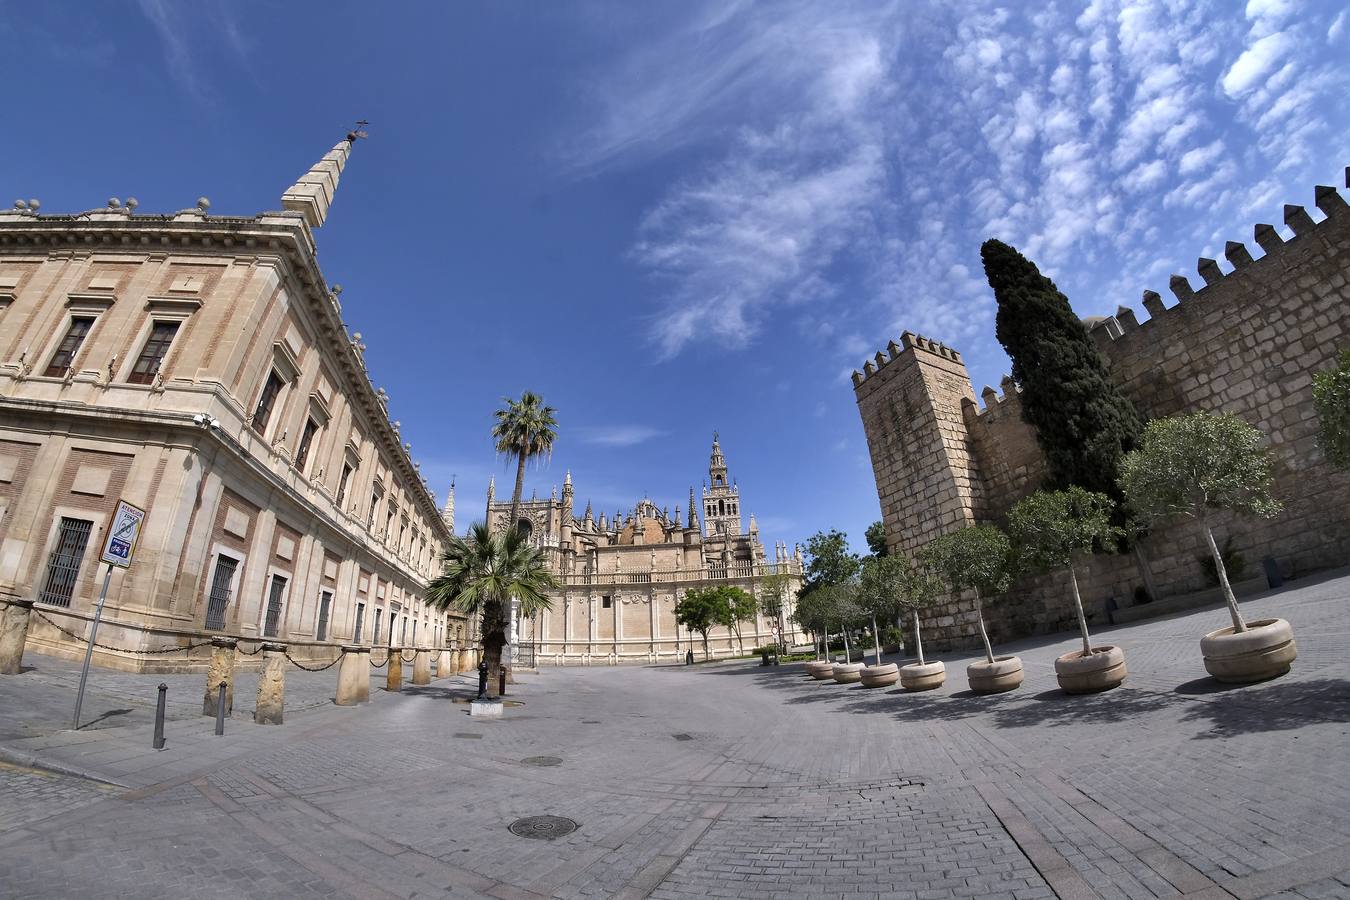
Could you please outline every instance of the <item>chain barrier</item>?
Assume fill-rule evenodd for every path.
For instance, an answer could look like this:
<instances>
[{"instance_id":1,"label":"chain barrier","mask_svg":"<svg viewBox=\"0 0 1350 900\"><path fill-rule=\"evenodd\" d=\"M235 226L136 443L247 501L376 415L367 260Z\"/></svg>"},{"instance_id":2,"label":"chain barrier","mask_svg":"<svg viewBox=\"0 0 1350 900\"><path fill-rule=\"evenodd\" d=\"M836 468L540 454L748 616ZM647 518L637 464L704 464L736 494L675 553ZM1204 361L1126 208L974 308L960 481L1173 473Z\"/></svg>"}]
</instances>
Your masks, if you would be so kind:
<instances>
[{"instance_id":1,"label":"chain barrier","mask_svg":"<svg viewBox=\"0 0 1350 900\"><path fill-rule=\"evenodd\" d=\"M258 646L253 651L247 651L239 649L237 644L236 647L236 651L241 654L247 656L253 656L257 655L263 651L266 642L259 642Z\"/></svg>"},{"instance_id":2,"label":"chain barrier","mask_svg":"<svg viewBox=\"0 0 1350 900\"><path fill-rule=\"evenodd\" d=\"M404 663L413 663L416 659L417 651L414 649L412 658L408 658L403 656L402 652L400 652L400 657Z\"/></svg>"},{"instance_id":3,"label":"chain barrier","mask_svg":"<svg viewBox=\"0 0 1350 900\"><path fill-rule=\"evenodd\" d=\"M317 667L306 666L295 659L289 654L289 651L284 651L285 658L298 668L308 672L322 672L336 665L342 658L341 654L331 662L325 665Z\"/></svg>"},{"instance_id":4,"label":"chain barrier","mask_svg":"<svg viewBox=\"0 0 1350 900\"><path fill-rule=\"evenodd\" d=\"M94 646L102 649L126 654L139 655L163 655L191 650L210 645L213 641L209 640L190 643L186 646L149 650L124 648L108 645L95 641ZM40 610L34 609L34 614L48 624L71 639L84 643L88 643L87 639L83 636L70 631L57 623L47 616Z\"/></svg>"},{"instance_id":5,"label":"chain barrier","mask_svg":"<svg viewBox=\"0 0 1350 900\"><path fill-rule=\"evenodd\" d=\"M371 666L378 669L384 667L389 661L389 657L390 655L387 651L384 661L378 663L371 662Z\"/></svg>"}]
</instances>

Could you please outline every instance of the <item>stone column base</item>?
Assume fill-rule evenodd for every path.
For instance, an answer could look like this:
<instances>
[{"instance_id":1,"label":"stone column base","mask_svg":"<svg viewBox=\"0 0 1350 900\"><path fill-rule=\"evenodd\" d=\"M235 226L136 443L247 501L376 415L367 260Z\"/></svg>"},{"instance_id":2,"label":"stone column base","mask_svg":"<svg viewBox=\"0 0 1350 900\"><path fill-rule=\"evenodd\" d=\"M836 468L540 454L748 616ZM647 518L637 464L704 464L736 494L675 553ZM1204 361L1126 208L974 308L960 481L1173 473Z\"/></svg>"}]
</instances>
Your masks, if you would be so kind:
<instances>
[{"instance_id":1,"label":"stone column base","mask_svg":"<svg viewBox=\"0 0 1350 900\"><path fill-rule=\"evenodd\" d=\"M233 674L237 643L234 639L218 638L211 641L213 649L207 675L204 694L202 714L206 716L215 717L218 711L219 693L219 686L224 683L225 689L224 707L226 716L231 716L233 707Z\"/></svg>"},{"instance_id":2,"label":"stone column base","mask_svg":"<svg viewBox=\"0 0 1350 900\"><path fill-rule=\"evenodd\" d=\"M26 642L33 604L31 600L15 598L0 599L0 674L11 675L22 673L22 658Z\"/></svg>"},{"instance_id":3,"label":"stone column base","mask_svg":"<svg viewBox=\"0 0 1350 900\"><path fill-rule=\"evenodd\" d=\"M343 646L342 657L338 669L338 677L335 701L336 705L349 706L357 705L368 700L369 692L369 665L367 652L364 648L355 646Z\"/></svg>"},{"instance_id":4,"label":"stone column base","mask_svg":"<svg viewBox=\"0 0 1350 900\"><path fill-rule=\"evenodd\" d=\"M283 724L284 700L284 679L287 662L285 655L285 645L275 644L265 644L262 651L263 661L263 670L260 678L254 720L256 724L277 725Z\"/></svg>"},{"instance_id":5,"label":"stone column base","mask_svg":"<svg viewBox=\"0 0 1350 900\"><path fill-rule=\"evenodd\" d=\"M413 685L429 685L431 680L430 667L430 654L428 650L424 649L415 649L414 669L412 679Z\"/></svg>"},{"instance_id":6,"label":"stone column base","mask_svg":"<svg viewBox=\"0 0 1350 900\"><path fill-rule=\"evenodd\" d=\"M390 647L387 666L386 691L401 691L403 683L402 669L403 665L401 648Z\"/></svg>"}]
</instances>

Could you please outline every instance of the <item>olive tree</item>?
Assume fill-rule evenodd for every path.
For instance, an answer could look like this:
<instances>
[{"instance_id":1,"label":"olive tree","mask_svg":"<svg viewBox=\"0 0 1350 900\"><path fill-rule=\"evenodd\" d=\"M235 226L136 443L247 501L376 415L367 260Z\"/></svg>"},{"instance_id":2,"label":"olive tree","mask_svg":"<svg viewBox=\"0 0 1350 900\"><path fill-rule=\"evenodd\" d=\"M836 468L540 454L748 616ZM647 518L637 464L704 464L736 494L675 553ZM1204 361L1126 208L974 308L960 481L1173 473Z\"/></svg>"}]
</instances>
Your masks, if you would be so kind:
<instances>
[{"instance_id":1,"label":"olive tree","mask_svg":"<svg viewBox=\"0 0 1350 900\"><path fill-rule=\"evenodd\" d=\"M775 643L781 646L784 642L783 629L784 613L792 586L792 577L788 572L780 571L761 579L758 592L758 611L770 622L775 635Z\"/></svg>"},{"instance_id":2,"label":"olive tree","mask_svg":"<svg viewBox=\"0 0 1350 900\"><path fill-rule=\"evenodd\" d=\"M729 615L726 597L715 587L688 590L675 607L675 616L677 623L684 626L691 631L698 631L702 636L706 659L710 659L708 640L710 630L716 625L726 620Z\"/></svg>"},{"instance_id":3,"label":"olive tree","mask_svg":"<svg viewBox=\"0 0 1350 900\"><path fill-rule=\"evenodd\" d=\"M915 574L909 559L901 555L867 556L862 563L856 601L862 613L870 619L873 633L877 664L881 665L882 657L878 620L891 624L898 620Z\"/></svg>"},{"instance_id":4,"label":"olive tree","mask_svg":"<svg viewBox=\"0 0 1350 900\"><path fill-rule=\"evenodd\" d=\"M829 597L822 587L803 591L798 597L792 617L801 627L813 635L813 644L820 640L822 658L828 659L828 634L831 610Z\"/></svg>"},{"instance_id":5,"label":"olive tree","mask_svg":"<svg viewBox=\"0 0 1350 900\"><path fill-rule=\"evenodd\" d=\"M979 630L989 664L995 662L984 619L982 605L984 597L1004 592L1011 584L1011 544L1006 534L994 525L975 525L939 536L924 547L920 554L922 564L936 573L955 594L971 588L976 592L976 611Z\"/></svg>"},{"instance_id":6,"label":"olive tree","mask_svg":"<svg viewBox=\"0 0 1350 900\"><path fill-rule=\"evenodd\" d=\"M1147 424L1140 446L1122 459L1120 484L1129 502L1141 514L1159 521L1187 517L1197 522L1212 555L1235 632L1246 631L1211 525L1214 512L1221 511L1271 518L1283 508L1271 493L1274 460L1261 432L1234 415L1202 413L1153 420Z\"/></svg>"},{"instance_id":7,"label":"olive tree","mask_svg":"<svg viewBox=\"0 0 1350 900\"><path fill-rule=\"evenodd\" d=\"M1091 656L1092 648L1074 565L1075 559L1092 551L1095 546L1110 548L1119 536L1119 530L1111 525L1112 501L1106 495L1072 486L1062 491L1038 491L1018 502L1008 513L1009 529L1018 561L1033 571L1045 572L1068 567L1071 589L1083 643L1083 656Z\"/></svg>"}]
</instances>

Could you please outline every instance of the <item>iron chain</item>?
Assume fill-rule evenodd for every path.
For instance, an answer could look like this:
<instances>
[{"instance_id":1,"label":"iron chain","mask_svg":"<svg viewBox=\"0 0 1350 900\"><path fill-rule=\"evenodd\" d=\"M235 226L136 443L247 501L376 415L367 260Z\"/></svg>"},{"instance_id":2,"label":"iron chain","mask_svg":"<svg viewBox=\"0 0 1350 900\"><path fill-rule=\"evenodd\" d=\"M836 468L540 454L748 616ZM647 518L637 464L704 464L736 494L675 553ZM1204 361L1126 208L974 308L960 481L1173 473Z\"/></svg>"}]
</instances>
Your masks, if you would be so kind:
<instances>
[{"instance_id":1,"label":"iron chain","mask_svg":"<svg viewBox=\"0 0 1350 900\"><path fill-rule=\"evenodd\" d=\"M284 651L285 658L298 668L308 672L319 672L327 670L341 661L342 656L340 655L328 664L318 667L312 667L304 665L292 657L288 651Z\"/></svg>"},{"instance_id":2,"label":"iron chain","mask_svg":"<svg viewBox=\"0 0 1350 900\"><path fill-rule=\"evenodd\" d=\"M162 655L187 651L210 645L212 640L190 643L186 646L151 650L123 648L108 645L95 641L94 646L102 649L121 653L137 655ZM88 643L87 639L83 636L70 631L57 623L38 610L32 611L41 619L63 634L72 639L84 643Z\"/></svg>"}]
</instances>

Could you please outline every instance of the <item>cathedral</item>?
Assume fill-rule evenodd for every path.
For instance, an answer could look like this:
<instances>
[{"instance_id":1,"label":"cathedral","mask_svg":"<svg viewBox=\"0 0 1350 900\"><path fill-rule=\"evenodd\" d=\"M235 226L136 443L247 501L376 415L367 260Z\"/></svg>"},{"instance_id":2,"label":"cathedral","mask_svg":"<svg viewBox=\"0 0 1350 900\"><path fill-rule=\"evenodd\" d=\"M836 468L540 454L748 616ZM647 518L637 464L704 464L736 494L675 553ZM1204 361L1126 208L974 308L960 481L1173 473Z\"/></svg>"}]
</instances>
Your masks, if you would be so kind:
<instances>
[{"instance_id":1,"label":"cathedral","mask_svg":"<svg viewBox=\"0 0 1350 900\"><path fill-rule=\"evenodd\" d=\"M776 629L784 629L788 642L796 637L790 606L802 576L801 550L776 542L770 559L753 514L743 529L739 487L729 476L725 457L715 433L707 476L700 498L691 486L687 509L661 507L645 496L629 511L595 515L589 501L580 517L574 511L575 490L568 472L560 495L521 501L517 525L548 552L558 583L551 609L514 627L512 644L519 664L611 664L674 659L691 649L701 656L702 638L675 623L675 605L689 589L727 583L760 597L766 577L784 573L790 580L782 623L767 622L762 614L742 624L740 638L721 626L710 633L709 646L714 655L727 656L774 641ZM510 500L498 500L490 482L487 499L487 522L496 532L510 525Z\"/></svg>"}]
</instances>

